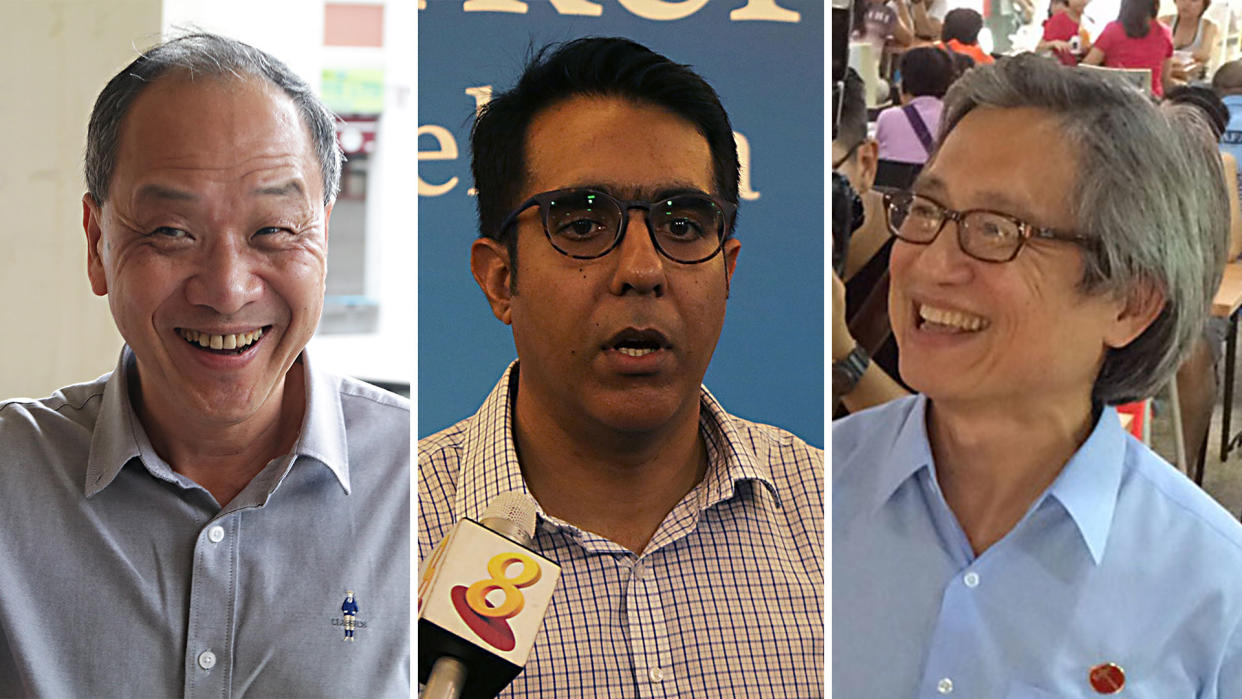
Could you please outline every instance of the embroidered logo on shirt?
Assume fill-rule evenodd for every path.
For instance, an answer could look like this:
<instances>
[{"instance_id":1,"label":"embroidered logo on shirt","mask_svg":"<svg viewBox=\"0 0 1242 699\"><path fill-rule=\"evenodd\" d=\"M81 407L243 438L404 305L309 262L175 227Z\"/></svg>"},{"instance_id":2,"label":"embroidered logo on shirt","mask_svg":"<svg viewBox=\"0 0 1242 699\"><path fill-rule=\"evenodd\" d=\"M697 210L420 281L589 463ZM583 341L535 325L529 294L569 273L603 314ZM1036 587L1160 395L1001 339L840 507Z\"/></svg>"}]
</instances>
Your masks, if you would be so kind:
<instances>
[{"instance_id":1,"label":"embroidered logo on shirt","mask_svg":"<svg viewBox=\"0 0 1242 699\"><path fill-rule=\"evenodd\" d=\"M1089 683L1098 694L1115 694L1121 691L1125 683L1125 674L1123 669L1115 663L1108 662L1094 666L1089 673Z\"/></svg>"},{"instance_id":2,"label":"embroidered logo on shirt","mask_svg":"<svg viewBox=\"0 0 1242 699\"><path fill-rule=\"evenodd\" d=\"M507 619L521 613L526 600L520 589L534 584L540 579L542 572L537 562L525 554L518 552L506 552L492 557L487 565L487 572L492 577L479 580L469 586L459 585L452 587L450 594L456 611L466 624L486 642L502 651L512 651L516 644L516 639ZM497 590L504 593L504 600L498 606L486 598L489 593ZM513 563L519 563L523 566L518 574L511 578L505 575L507 568Z\"/></svg>"},{"instance_id":3,"label":"embroidered logo on shirt","mask_svg":"<svg viewBox=\"0 0 1242 699\"><path fill-rule=\"evenodd\" d=\"M348 642L355 642L355 629L365 629L367 625L365 621L357 620L359 606L353 590L347 590L345 598L340 608L342 616L332 619L332 625L345 627L343 641Z\"/></svg>"}]
</instances>

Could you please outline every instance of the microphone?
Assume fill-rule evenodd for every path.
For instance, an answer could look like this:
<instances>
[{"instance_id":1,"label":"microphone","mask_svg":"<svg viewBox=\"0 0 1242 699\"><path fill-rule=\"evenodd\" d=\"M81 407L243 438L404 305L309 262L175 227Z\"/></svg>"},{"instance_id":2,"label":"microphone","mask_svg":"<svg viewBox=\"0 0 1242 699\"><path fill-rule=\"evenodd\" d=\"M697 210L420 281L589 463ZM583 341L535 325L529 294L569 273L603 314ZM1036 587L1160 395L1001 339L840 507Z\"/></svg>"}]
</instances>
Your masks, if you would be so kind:
<instances>
[{"instance_id":1,"label":"microphone","mask_svg":"<svg viewBox=\"0 0 1242 699\"><path fill-rule=\"evenodd\" d=\"M560 574L560 566L530 549L535 527L537 503L526 493L511 491L495 496L478 522L464 517L455 524L423 564L418 593L418 680L424 684L422 699L489 699L505 688L522 670L540 628Z\"/></svg>"}]
</instances>

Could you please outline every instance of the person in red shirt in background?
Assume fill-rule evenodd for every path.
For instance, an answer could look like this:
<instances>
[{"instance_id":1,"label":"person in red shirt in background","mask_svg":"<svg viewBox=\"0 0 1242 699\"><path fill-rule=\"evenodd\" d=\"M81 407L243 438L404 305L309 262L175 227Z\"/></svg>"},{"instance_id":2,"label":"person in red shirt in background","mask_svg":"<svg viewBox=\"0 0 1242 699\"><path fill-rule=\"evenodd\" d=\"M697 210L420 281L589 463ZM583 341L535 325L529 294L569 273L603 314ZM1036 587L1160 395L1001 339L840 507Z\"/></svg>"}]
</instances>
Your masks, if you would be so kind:
<instances>
[{"instance_id":1,"label":"person in red shirt in background","mask_svg":"<svg viewBox=\"0 0 1242 699\"><path fill-rule=\"evenodd\" d=\"M1108 23L1082 62L1088 65L1102 65L1115 68L1143 68L1151 70L1152 92L1158 98L1163 97L1166 88L1176 84L1171 75L1173 44L1169 28L1156 21L1159 0L1122 0L1117 20Z\"/></svg>"},{"instance_id":2,"label":"person in red shirt in background","mask_svg":"<svg viewBox=\"0 0 1242 699\"><path fill-rule=\"evenodd\" d=\"M943 21L941 33L941 45L945 48L971 57L977 65L994 63L994 59L978 45L978 35L983 26L982 16L978 12L967 8L957 8L948 12Z\"/></svg>"},{"instance_id":3,"label":"person in red shirt in background","mask_svg":"<svg viewBox=\"0 0 1242 699\"><path fill-rule=\"evenodd\" d=\"M1049 17L1043 24L1043 34L1041 40L1036 47L1036 52L1041 53L1050 50L1063 65L1075 66L1091 47L1089 35L1081 25L1082 14L1089 0L1052 0L1049 9Z\"/></svg>"}]
</instances>

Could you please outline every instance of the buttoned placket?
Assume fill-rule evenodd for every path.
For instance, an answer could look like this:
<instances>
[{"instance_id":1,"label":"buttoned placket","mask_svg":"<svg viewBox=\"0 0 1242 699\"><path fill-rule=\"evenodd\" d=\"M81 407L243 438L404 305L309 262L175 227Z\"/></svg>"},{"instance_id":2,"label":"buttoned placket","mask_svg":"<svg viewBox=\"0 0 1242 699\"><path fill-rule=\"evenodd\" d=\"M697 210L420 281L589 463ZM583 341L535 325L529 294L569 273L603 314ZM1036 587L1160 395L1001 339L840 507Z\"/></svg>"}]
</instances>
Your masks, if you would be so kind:
<instances>
[{"instance_id":1,"label":"buttoned placket","mask_svg":"<svg viewBox=\"0 0 1242 699\"><path fill-rule=\"evenodd\" d=\"M658 550L639 557L630 556L631 567L626 593L626 622L629 628L630 650L634 665L640 697L655 699L679 696L674 681L670 640L657 572L655 567L659 554Z\"/></svg>"},{"instance_id":2,"label":"buttoned placket","mask_svg":"<svg viewBox=\"0 0 1242 699\"><path fill-rule=\"evenodd\" d=\"M241 527L241 512L235 510L208 522L199 532L196 540L190 588L185 665L185 697L230 697L230 675L238 576L239 538Z\"/></svg>"},{"instance_id":3,"label":"buttoned placket","mask_svg":"<svg viewBox=\"0 0 1242 699\"><path fill-rule=\"evenodd\" d=\"M196 540L190 590L185 663L185 697L204 696L231 697L231 676L238 590L241 535L244 514L263 506L276 488L282 475L292 466L297 456L289 455L272 460L230 504L200 530Z\"/></svg>"}]
</instances>

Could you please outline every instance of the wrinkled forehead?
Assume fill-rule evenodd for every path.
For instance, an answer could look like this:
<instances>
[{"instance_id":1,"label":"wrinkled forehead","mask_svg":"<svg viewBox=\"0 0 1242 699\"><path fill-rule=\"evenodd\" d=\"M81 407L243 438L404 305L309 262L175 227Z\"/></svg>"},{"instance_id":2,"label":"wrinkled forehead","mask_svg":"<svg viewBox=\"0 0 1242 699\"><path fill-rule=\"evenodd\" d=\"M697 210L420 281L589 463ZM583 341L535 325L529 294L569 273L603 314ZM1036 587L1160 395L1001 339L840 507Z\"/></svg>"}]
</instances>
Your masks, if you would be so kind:
<instances>
[{"instance_id":1,"label":"wrinkled forehead","mask_svg":"<svg viewBox=\"0 0 1242 699\"><path fill-rule=\"evenodd\" d=\"M322 190L320 173L309 132L292 100L278 87L259 77L229 75L192 77L179 71L161 76L134 99L122 123L112 184L133 188L148 175L155 173L210 180L220 183L236 182L254 186L256 178L302 179L309 190Z\"/></svg>"}]
</instances>

